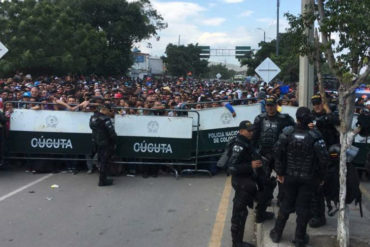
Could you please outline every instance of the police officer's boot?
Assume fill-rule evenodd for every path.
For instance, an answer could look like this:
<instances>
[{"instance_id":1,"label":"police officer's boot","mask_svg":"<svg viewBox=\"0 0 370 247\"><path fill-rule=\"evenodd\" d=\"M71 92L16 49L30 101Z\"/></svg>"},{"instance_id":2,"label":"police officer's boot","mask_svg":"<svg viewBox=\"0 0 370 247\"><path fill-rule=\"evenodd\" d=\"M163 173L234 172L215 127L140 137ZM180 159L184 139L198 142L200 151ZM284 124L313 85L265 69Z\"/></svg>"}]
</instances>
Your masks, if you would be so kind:
<instances>
[{"instance_id":1,"label":"police officer's boot","mask_svg":"<svg viewBox=\"0 0 370 247\"><path fill-rule=\"evenodd\" d=\"M236 244L234 241L232 247L255 247L254 245L247 242L237 242Z\"/></svg>"},{"instance_id":2,"label":"police officer's boot","mask_svg":"<svg viewBox=\"0 0 370 247\"><path fill-rule=\"evenodd\" d=\"M256 223L261 223L267 220L270 220L274 218L274 213L265 211L261 211L257 210L256 217Z\"/></svg>"},{"instance_id":3,"label":"police officer's boot","mask_svg":"<svg viewBox=\"0 0 370 247\"><path fill-rule=\"evenodd\" d=\"M309 226L313 228L317 228L325 225L326 224L326 220L325 216L317 217L318 216L311 218L311 220L309 222Z\"/></svg>"},{"instance_id":4,"label":"police officer's boot","mask_svg":"<svg viewBox=\"0 0 370 247\"><path fill-rule=\"evenodd\" d=\"M234 202L232 215L231 224L231 232L232 240L233 244L232 247L253 247L255 246L251 244L243 241L244 232L246 220L248 215L248 212L245 205L238 200L233 199L235 200Z\"/></svg>"},{"instance_id":5,"label":"police officer's boot","mask_svg":"<svg viewBox=\"0 0 370 247\"><path fill-rule=\"evenodd\" d=\"M101 171L99 175L99 182L98 186L109 186L113 184L113 180L112 179L108 179L105 173Z\"/></svg>"},{"instance_id":6,"label":"police officer's boot","mask_svg":"<svg viewBox=\"0 0 370 247\"><path fill-rule=\"evenodd\" d=\"M99 179L99 183L98 186L111 186L113 184L113 180L112 179L104 178L106 179L101 180L103 179Z\"/></svg>"},{"instance_id":7,"label":"police officer's boot","mask_svg":"<svg viewBox=\"0 0 370 247\"><path fill-rule=\"evenodd\" d=\"M295 247L305 247L309 242L309 236L307 233L304 238L305 239L300 240L296 239L291 242L295 244Z\"/></svg>"},{"instance_id":8,"label":"police officer's boot","mask_svg":"<svg viewBox=\"0 0 370 247\"><path fill-rule=\"evenodd\" d=\"M279 243L281 239L282 234L289 216L289 215L287 216L280 213L279 213L277 218L276 221L275 226L270 232L270 236L271 240L275 243Z\"/></svg>"},{"instance_id":9,"label":"police officer's boot","mask_svg":"<svg viewBox=\"0 0 370 247\"><path fill-rule=\"evenodd\" d=\"M325 201L323 193L321 187L320 187L318 191L317 190L313 197L311 206L312 216L311 220L309 222L309 226L313 228L317 228L325 225L326 224L325 211Z\"/></svg>"}]
</instances>

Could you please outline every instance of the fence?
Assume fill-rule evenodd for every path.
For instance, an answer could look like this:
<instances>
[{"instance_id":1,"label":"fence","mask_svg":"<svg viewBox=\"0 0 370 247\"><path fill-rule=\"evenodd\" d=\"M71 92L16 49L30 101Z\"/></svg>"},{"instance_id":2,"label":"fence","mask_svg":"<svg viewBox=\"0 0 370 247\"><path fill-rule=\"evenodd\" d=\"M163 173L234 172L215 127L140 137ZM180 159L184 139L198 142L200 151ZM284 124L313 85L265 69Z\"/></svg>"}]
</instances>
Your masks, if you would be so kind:
<instances>
[{"instance_id":1,"label":"fence","mask_svg":"<svg viewBox=\"0 0 370 247\"><path fill-rule=\"evenodd\" d=\"M123 115L115 114L114 119L114 124L117 135L117 163L124 164L153 164L174 166L179 165L187 165L194 168L181 171L185 173L190 172L200 172L210 174L208 170L197 169L201 159L219 155L223 150L226 143L238 133L238 126L241 120L249 120L253 122L254 118L261 112L260 103L252 105L238 105L233 107L236 113L235 117L224 107L210 108L199 110L180 110L166 109L160 111L175 111L188 116L175 117L148 115ZM91 130L88 125L92 112L53 111L45 110L33 110L15 109L11 116L10 123L10 128L7 141L5 159L21 159L26 154L28 159L41 159L84 160L91 152ZM369 147L370 138L365 139L361 136L357 136L354 144L364 150ZM295 117L296 107L284 106L282 112ZM158 110L140 108L140 110L157 113ZM354 117L355 124L358 117ZM76 158L80 156L84 158Z\"/></svg>"}]
</instances>

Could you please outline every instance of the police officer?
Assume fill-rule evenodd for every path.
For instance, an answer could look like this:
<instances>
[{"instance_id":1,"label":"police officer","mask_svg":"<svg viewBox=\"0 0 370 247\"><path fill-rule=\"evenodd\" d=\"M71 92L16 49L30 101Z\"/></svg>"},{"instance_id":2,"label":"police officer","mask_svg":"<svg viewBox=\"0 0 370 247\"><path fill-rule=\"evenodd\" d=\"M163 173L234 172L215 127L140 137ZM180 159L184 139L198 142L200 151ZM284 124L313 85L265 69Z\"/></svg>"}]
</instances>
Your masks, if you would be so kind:
<instances>
[{"instance_id":1,"label":"police officer","mask_svg":"<svg viewBox=\"0 0 370 247\"><path fill-rule=\"evenodd\" d=\"M323 104L322 99L320 95L314 95L311 100L313 107L312 113L314 117L314 121L316 122L316 126L320 132L328 148L335 144L339 144L339 134L336 128L340 123L338 114L331 112L328 106ZM324 191L322 186L318 186L315 191L312 201L312 218L309 222L310 227L316 228L322 226L326 224L325 210L325 206Z\"/></svg>"},{"instance_id":2,"label":"police officer","mask_svg":"<svg viewBox=\"0 0 370 247\"><path fill-rule=\"evenodd\" d=\"M297 126L285 128L279 138L274 149L275 161L275 170L277 174L277 178L284 188L284 194L276 222L274 228L270 231L270 236L273 242L278 243L281 238L283 230L290 213L295 210L297 215L295 238L294 242L296 247L304 247L308 242L308 236L306 233L307 224L310 218L310 203L315 186L323 182L326 170L326 163L329 162L329 157L325 143L320 134L317 130L311 130L308 125L313 119L312 115L309 109L305 107L300 107L297 111L296 115L297 121Z\"/></svg>"},{"instance_id":3,"label":"police officer","mask_svg":"<svg viewBox=\"0 0 370 247\"><path fill-rule=\"evenodd\" d=\"M266 203L273 198L273 191L277 183L270 179L270 176L274 165L273 152L273 148L278 139L280 134L284 128L290 126L294 126L294 119L287 114L283 114L278 112L276 99L273 97L266 99L266 112L261 114L256 117L254 121L255 129L253 137L253 141L255 146L260 150L260 154L265 157L264 168L264 173L266 174L264 194L261 195L259 199L262 202ZM256 221L261 223L265 218L257 212L257 216ZM283 194L279 188L278 202L280 201ZM262 168L258 170L261 172Z\"/></svg>"},{"instance_id":4,"label":"police officer","mask_svg":"<svg viewBox=\"0 0 370 247\"><path fill-rule=\"evenodd\" d=\"M115 150L115 140L117 136L115 132L113 124L111 118L111 106L106 104L105 105L99 104L95 109L94 113L90 119L90 127L92 130L92 137L93 153L98 152L98 162L100 166L99 182L98 185L101 186L107 186L112 185L113 181L111 179L107 179L107 167L113 154Z\"/></svg>"},{"instance_id":5,"label":"police officer","mask_svg":"<svg viewBox=\"0 0 370 247\"><path fill-rule=\"evenodd\" d=\"M235 196L233 200L233 205L231 223L231 230L233 245L233 247L253 247L253 245L243 241L243 239L245 224L248 214L247 206L253 209L253 202L257 195L257 186L254 173L254 170L262 166L262 161L257 159L253 159L254 155L253 154L254 150L251 141L253 133L254 127L250 121L242 121L239 125L239 132L236 138L232 139L227 146L229 154L230 153L228 162L228 173L232 175L232 185L235 191Z\"/></svg>"}]
</instances>

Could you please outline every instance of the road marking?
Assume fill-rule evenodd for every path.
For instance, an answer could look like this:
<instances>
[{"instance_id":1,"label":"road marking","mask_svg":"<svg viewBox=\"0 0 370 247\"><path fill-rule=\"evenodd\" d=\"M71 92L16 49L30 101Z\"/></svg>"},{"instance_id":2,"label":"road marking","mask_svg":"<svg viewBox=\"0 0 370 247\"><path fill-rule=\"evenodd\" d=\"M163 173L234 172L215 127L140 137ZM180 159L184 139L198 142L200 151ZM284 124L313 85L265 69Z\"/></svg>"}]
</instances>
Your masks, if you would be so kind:
<instances>
[{"instance_id":1,"label":"road marking","mask_svg":"<svg viewBox=\"0 0 370 247\"><path fill-rule=\"evenodd\" d=\"M15 195L20 192L30 187L47 179L54 175L53 174L49 174L45 176L40 178L40 179L34 181L19 188L1 197L0 198L0 202L1 202L14 195Z\"/></svg>"},{"instance_id":2,"label":"road marking","mask_svg":"<svg viewBox=\"0 0 370 247\"><path fill-rule=\"evenodd\" d=\"M220 247L224 229L227 214L228 210L229 203L232 185L231 187L231 176L228 176L226 180L224 189L219 205L215 221L213 228L211 237L209 243L208 247Z\"/></svg>"},{"instance_id":3,"label":"road marking","mask_svg":"<svg viewBox=\"0 0 370 247\"><path fill-rule=\"evenodd\" d=\"M360 186L360 191L361 191L364 196L365 194L365 196L369 201L370 199L370 192L366 189L365 188L361 183L360 185L359 188Z\"/></svg>"}]
</instances>

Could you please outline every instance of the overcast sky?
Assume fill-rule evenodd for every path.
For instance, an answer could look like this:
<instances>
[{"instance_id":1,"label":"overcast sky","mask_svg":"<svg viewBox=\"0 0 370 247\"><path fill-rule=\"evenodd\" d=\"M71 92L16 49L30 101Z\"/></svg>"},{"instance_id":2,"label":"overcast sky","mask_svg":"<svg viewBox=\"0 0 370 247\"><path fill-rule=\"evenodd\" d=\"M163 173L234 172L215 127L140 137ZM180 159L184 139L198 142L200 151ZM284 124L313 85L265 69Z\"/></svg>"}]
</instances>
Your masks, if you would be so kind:
<instances>
[{"instance_id":1,"label":"overcast sky","mask_svg":"<svg viewBox=\"0 0 370 247\"><path fill-rule=\"evenodd\" d=\"M201 45L208 45L212 48L224 48L231 49L238 45L250 46L254 49L258 48L258 43L263 40L263 31L256 29L259 28L266 30L266 40L269 41L276 37L276 22L277 0L201 0L197 1L191 0L182 1L152 0L152 5L163 17L168 24L168 28L159 32L160 40L153 39L147 40L138 44L140 50L155 56L159 56L164 55L165 48L168 43L178 44L179 34L181 37L181 44L198 43ZM288 25L287 21L284 17L284 13L288 12L294 14L300 13L301 4L301 0L280 0L280 32L284 32ZM218 57L211 57L210 61L223 62L238 64L237 60L232 58ZM147 43L151 43L153 48L148 48Z\"/></svg>"}]
</instances>

